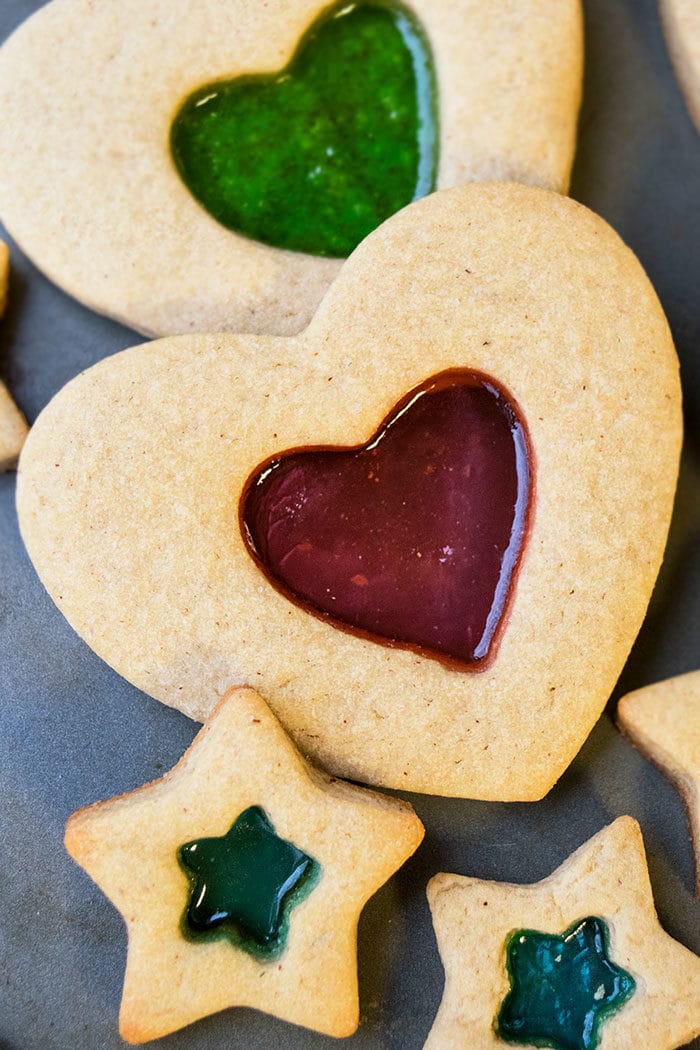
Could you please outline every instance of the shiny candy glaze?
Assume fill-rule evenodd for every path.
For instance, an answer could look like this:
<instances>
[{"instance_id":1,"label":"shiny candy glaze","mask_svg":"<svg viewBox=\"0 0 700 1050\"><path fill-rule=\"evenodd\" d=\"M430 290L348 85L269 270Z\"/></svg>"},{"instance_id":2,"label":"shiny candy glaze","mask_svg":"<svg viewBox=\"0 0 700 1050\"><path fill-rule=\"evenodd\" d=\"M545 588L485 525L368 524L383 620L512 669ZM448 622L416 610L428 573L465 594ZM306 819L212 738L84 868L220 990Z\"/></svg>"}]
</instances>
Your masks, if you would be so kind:
<instances>
[{"instance_id":1,"label":"shiny candy glaze","mask_svg":"<svg viewBox=\"0 0 700 1050\"><path fill-rule=\"evenodd\" d=\"M532 484L532 458L525 424L511 398L490 377L468 370L454 370L432 377L401 400L367 444L358 447L297 449L275 456L252 473L241 498L241 528L250 552L271 582L294 602L344 629L386 644L408 647L471 671L484 666L493 657L527 534Z\"/></svg>"},{"instance_id":2,"label":"shiny candy glaze","mask_svg":"<svg viewBox=\"0 0 700 1050\"><path fill-rule=\"evenodd\" d=\"M343 257L392 213L434 190L437 167L437 94L430 46L414 15L398 4L383 0L364 0L358 3L340 3L323 12L302 38L288 67L273 74L249 75L204 85L187 98L176 115L171 129L171 151L178 172L196 199L225 227L271 246L322 256Z\"/></svg>"},{"instance_id":3,"label":"shiny candy glaze","mask_svg":"<svg viewBox=\"0 0 700 1050\"><path fill-rule=\"evenodd\" d=\"M506 945L506 963L512 989L504 1000L496 1020L496 1032L505 1042L563 1050L594 1050L599 1044L599 1029L607 1017L619 1010L634 993L636 985L632 976L609 959L609 933L606 923L598 917L588 917L572 926L560 936L520 929L510 936Z\"/></svg>"},{"instance_id":4,"label":"shiny candy glaze","mask_svg":"<svg viewBox=\"0 0 700 1050\"><path fill-rule=\"evenodd\" d=\"M320 872L319 864L293 844L278 837L264 810L257 805L241 812L225 836L199 839L186 843L178 849L178 859L191 884L189 900L182 924L185 935L193 939L225 935L237 946L263 961L276 958L282 953L286 944L290 910L316 885Z\"/></svg>"}]
</instances>

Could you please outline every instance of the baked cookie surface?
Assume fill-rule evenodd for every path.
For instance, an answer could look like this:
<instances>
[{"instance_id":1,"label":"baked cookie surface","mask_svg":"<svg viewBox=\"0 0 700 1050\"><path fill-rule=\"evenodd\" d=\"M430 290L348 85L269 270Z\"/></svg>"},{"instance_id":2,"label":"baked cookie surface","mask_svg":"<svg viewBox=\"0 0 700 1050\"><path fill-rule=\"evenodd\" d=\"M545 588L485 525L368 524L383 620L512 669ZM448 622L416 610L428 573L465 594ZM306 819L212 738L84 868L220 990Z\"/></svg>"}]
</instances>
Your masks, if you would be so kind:
<instances>
[{"instance_id":1,"label":"baked cookie surface","mask_svg":"<svg viewBox=\"0 0 700 1050\"><path fill-rule=\"evenodd\" d=\"M584 844L549 877L533 885L513 885L447 874L436 875L429 883L428 896L445 973L445 993L425 1050L495 1050L511 1044L610 1050L625 1050L642 1042L648 1050L674 1050L700 1033L700 959L664 932L657 919L639 824L630 817L621 817ZM513 1030L526 1034L512 1039Z\"/></svg>"},{"instance_id":2,"label":"baked cookie surface","mask_svg":"<svg viewBox=\"0 0 700 1050\"><path fill-rule=\"evenodd\" d=\"M620 700L617 709L617 721L623 732L630 737L635 745L669 777L681 794L687 807L696 865L696 892L700 897L700 670L657 683L628 694Z\"/></svg>"},{"instance_id":3,"label":"baked cookie surface","mask_svg":"<svg viewBox=\"0 0 700 1050\"><path fill-rule=\"evenodd\" d=\"M276 248L221 226L179 176L170 148L174 121L194 92L193 113L205 116L183 139L196 153L195 169L231 113L207 111L219 104L227 83L242 77L250 91L284 92L285 71L314 25L332 9L324 0L199 0L54 0L21 27L0 50L0 215L22 247L51 279L89 306L149 335L228 330L288 335L307 325L341 261L278 246L301 241L278 239ZM489 3L416 0L409 5L369 1L342 11L395 10L403 21L394 34L406 34L406 19L417 28L405 51L414 56L421 36L431 65L436 122L435 171L380 207L373 224L433 185L446 187L476 179L508 179L564 190L569 182L581 89L582 23L579 0L493 0ZM320 184L335 179L335 195L327 200L332 226L340 225L340 213L362 209L360 198L376 164L382 200L403 150L390 143L387 156L373 157L367 141L381 141L381 121L374 113L373 67L334 80L332 62L321 101L330 108L358 99L359 119L347 164L334 174L336 139L300 172L301 182L316 188L306 196L269 174L264 194L307 216L301 232L323 212ZM284 116L285 98L261 102L247 131L236 122L235 131L247 144L245 163L235 176L240 195L255 212L259 180L284 146L286 171L306 155L309 119L296 128ZM225 152L211 147L212 180L232 178ZM239 227L245 233L268 228L259 214ZM251 79L281 73L273 85L250 85ZM315 95L305 105L322 124ZM385 113L385 124L392 125L400 106ZM392 70L375 72L389 85ZM375 49L382 62L389 45ZM195 170L189 185L202 187ZM210 195L206 178L201 200Z\"/></svg>"},{"instance_id":4,"label":"baked cookie surface","mask_svg":"<svg viewBox=\"0 0 700 1050\"><path fill-rule=\"evenodd\" d=\"M700 130L700 7L695 0L660 0L660 7L665 34L675 69L687 101L688 108L698 130Z\"/></svg>"},{"instance_id":5,"label":"baked cookie surface","mask_svg":"<svg viewBox=\"0 0 700 1050\"><path fill-rule=\"evenodd\" d=\"M608 698L644 615L662 555L673 499L681 434L680 393L675 352L662 310L637 261L605 223L581 206L551 193L519 186L472 185L428 197L391 219L355 252L306 333L295 340L219 335L167 340L113 356L71 382L42 414L22 457L17 503L23 537L44 584L73 627L120 673L155 697L202 720L220 693L233 684L255 683L300 746L332 770L365 781L433 793L504 800L541 798L571 761ZM480 373L509 395L527 427L532 473L528 525L500 616L495 645L479 669L446 665L439 652L396 647L385 637L339 628L328 612L290 601L252 556L239 520L242 495L263 464L292 450L365 445L406 396L432 378L456 370ZM425 561L440 572L444 543L435 542Z\"/></svg>"},{"instance_id":6,"label":"baked cookie surface","mask_svg":"<svg viewBox=\"0 0 700 1050\"><path fill-rule=\"evenodd\" d=\"M65 847L121 912L128 929L128 953L120 1017L120 1034L135 1044L159 1037L230 1006L251 1006L295 1023L335 1036L350 1036L359 1022L356 947L356 926L364 903L420 845L424 829L409 804L334 780L306 765L260 697L252 689L234 689L223 699L177 766L162 778L131 793L81 809L67 822Z\"/></svg>"}]
</instances>

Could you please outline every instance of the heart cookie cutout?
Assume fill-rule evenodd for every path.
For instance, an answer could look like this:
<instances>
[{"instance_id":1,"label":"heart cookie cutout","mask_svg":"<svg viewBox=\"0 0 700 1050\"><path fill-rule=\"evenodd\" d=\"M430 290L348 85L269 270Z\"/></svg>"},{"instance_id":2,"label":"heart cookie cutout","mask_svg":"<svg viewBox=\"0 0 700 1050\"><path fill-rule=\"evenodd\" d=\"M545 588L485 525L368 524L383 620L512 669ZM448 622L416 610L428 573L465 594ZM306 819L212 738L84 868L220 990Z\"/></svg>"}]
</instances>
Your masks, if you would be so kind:
<instances>
[{"instance_id":1,"label":"heart cookie cutout","mask_svg":"<svg viewBox=\"0 0 700 1050\"><path fill-rule=\"evenodd\" d=\"M41 414L23 451L18 481L18 512L26 547L48 591L82 637L119 672L150 694L201 719L230 685L253 682L304 750L335 773L396 788L501 800L541 798L571 761L609 698L644 616L664 549L675 489L682 425L678 363L664 313L636 258L602 220L571 200L520 185L474 184L427 197L394 216L356 249L306 332L294 339L218 334L166 340L114 355L70 382ZM492 660L481 674L446 666L440 660L358 636L290 601L254 562L237 522L241 498L254 471L285 449L364 446L405 397L432 378L457 369L492 377L526 421L535 473L526 541Z\"/></svg>"},{"instance_id":2,"label":"heart cookie cutout","mask_svg":"<svg viewBox=\"0 0 700 1050\"><path fill-rule=\"evenodd\" d=\"M345 257L388 216L433 190L437 165L437 89L428 41L414 15L394 3L341 3L323 14L308 31L287 68L274 74L205 85L189 98L175 118L171 136L172 155L185 184L215 219L230 229L274 247L323 256Z\"/></svg>"},{"instance_id":3,"label":"heart cookie cutout","mask_svg":"<svg viewBox=\"0 0 700 1050\"><path fill-rule=\"evenodd\" d=\"M411 0L362 0L339 8L324 0L118 0L52 0L19 28L0 50L0 217L22 249L54 281L85 304L148 335L227 330L291 336L305 328L339 270L341 256L392 211L433 187L443 188L481 179L502 179L566 190L571 172L581 91L583 34L580 0L519 0L516 18L512 0ZM229 134L241 135L241 153L229 155Z\"/></svg>"},{"instance_id":4,"label":"heart cookie cutout","mask_svg":"<svg viewBox=\"0 0 700 1050\"><path fill-rule=\"evenodd\" d=\"M359 634L454 661L460 667L485 667L504 613L525 534L531 471L526 430L513 404L491 379L468 372L451 372L430 379L398 404L368 443L358 449L299 451L269 460L251 477L241 500L241 525L252 555L282 592L302 606Z\"/></svg>"}]
</instances>

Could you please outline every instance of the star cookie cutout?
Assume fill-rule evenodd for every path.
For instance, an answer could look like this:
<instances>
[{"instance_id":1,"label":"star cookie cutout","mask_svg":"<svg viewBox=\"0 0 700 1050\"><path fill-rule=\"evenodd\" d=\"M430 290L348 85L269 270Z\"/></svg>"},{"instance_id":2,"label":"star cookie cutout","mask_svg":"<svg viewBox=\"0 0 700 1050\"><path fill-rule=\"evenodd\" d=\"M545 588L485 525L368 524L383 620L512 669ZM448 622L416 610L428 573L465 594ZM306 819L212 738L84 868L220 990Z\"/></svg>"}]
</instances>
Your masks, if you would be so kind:
<instances>
[{"instance_id":1,"label":"star cookie cutout","mask_svg":"<svg viewBox=\"0 0 700 1050\"><path fill-rule=\"evenodd\" d=\"M190 875L192 883L190 898L185 920L190 932L206 934L218 929L224 929L240 947L264 958L271 958L284 951L289 909L300 889L313 887L319 873L319 867L311 857L277 836L264 811L259 807L249 807L236 820L226 835L193 841L182 846L178 852L180 863Z\"/></svg>"},{"instance_id":2,"label":"star cookie cutout","mask_svg":"<svg viewBox=\"0 0 700 1050\"><path fill-rule=\"evenodd\" d=\"M645 755L664 772L680 793L687 808L696 862L696 893L700 898L700 670L666 680L628 694L620 700L617 710L617 720L620 728Z\"/></svg>"},{"instance_id":3,"label":"star cookie cutout","mask_svg":"<svg viewBox=\"0 0 700 1050\"><path fill-rule=\"evenodd\" d=\"M621 817L584 844L549 877L533 885L506 884L442 873L431 879L427 892L446 977L444 995L425 1050L496 1050L514 1042L511 1032L503 1030L511 1018L513 1001L522 1008L522 980L526 957L513 969L513 948L523 936L532 961L533 937L543 949L536 962L544 970L559 955L546 956L555 943L582 936L579 947L589 954L575 992L598 1023L581 1026L577 1037L563 1031L572 1013L572 992L559 975L545 974L551 988L544 992L530 972L529 1021L556 1002L561 1013L556 1042L552 1030L529 1031L519 1045L551 1046L561 1050L626 1050L639 1044L643 1032L645 1050L672 1050L700 1034L700 959L665 933L660 927L653 902L640 828L631 817Z\"/></svg>"},{"instance_id":4,"label":"star cookie cutout","mask_svg":"<svg viewBox=\"0 0 700 1050\"><path fill-rule=\"evenodd\" d=\"M589 917L572 926L560 936L525 930L512 934L508 941L506 954L511 989L501 1005L497 1021L497 1032L506 1041L518 1043L539 1042L576 1050L591 1050L598 1045L598 1030L604 1017L620 1008L633 993L636 986L633 978L609 959L607 924L594 917Z\"/></svg>"},{"instance_id":5,"label":"star cookie cutout","mask_svg":"<svg viewBox=\"0 0 700 1050\"><path fill-rule=\"evenodd\" d=\"M425 829L407 803L338 781L307 766L261 698L252 689L236 688L227 693L180 762L163 778L129 794L84 808L69 818L65 839L67 850L118 908L128 927L128 951L119 1027L124 1040L135 1044L163 1036L209 1014L234 1006L250 1006L335 1037L351 1035L359 1020L356 951L357 922L364 903L416 849Z\"/></svg>"}]
</instances>

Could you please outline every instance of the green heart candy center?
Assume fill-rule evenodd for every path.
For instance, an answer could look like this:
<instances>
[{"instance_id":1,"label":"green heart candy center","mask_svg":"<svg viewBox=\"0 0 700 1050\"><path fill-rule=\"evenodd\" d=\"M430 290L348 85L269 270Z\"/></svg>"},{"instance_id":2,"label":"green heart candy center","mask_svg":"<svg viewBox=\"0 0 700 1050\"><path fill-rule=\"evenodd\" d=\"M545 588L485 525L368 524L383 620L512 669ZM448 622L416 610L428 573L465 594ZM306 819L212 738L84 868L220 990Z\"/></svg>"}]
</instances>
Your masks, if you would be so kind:
<instances>
[{"instance_id":1,"label":"green heart candy center","mask_svg":"<svg viewBox=\"0 0 700 1050\"><path fill-rule=\"evenodd\" d=\"M189 96L176 115L171 132L171 151L179 173L195 198L225 227L270 246L323 256L346 257L364 237L394 212L433 190L437 165L437 114L435 77L429 44L416 18L401 6L382 0L337 5L322 13L303 37L290 63L282 72L210 83Z\"/></svg>"}]
</instances>

